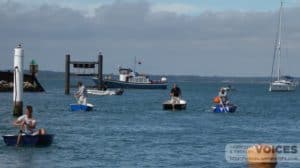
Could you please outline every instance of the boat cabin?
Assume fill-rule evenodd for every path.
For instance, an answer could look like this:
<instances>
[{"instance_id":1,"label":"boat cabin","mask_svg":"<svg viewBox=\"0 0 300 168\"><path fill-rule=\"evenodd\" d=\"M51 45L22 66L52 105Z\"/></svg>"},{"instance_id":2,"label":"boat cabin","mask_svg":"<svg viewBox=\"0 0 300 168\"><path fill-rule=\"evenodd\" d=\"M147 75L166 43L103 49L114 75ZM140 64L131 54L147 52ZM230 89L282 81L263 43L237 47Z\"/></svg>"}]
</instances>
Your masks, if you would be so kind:
<instances>
[{"instance_id":1,"label":"boat cabin","mask_svg":"<svg viewBox=\"0 0 300 168\"><path fill-rule=\"evenodd\" d=\"M150 79L147 76L138 74L139 73L134 72L129 68L119 68L119 81L125 82L136 83L151 83Z\"/></svg>"},{"instance_id":2,"label":"boat cabin","mask_svg":"<svg viewBox=\"0 0 300 168\"><path fill-rule=\"evenodd\" d=\"M148 78L145 76L131 76L128 80L128 82L135 83L151 83L149 79L150 78Z\"/></svg>"},{"instance_id":3,"label":"boat cabin","mask_svg":"<svg viewBox=\"0 0 300 168\"><path fill-rule=\"evenodd\" d=\"M130 77L132 72L134 72L129 68L119 68L119 81L126 82L127 82L129 77Z\"/></svg>"}]
</instances>

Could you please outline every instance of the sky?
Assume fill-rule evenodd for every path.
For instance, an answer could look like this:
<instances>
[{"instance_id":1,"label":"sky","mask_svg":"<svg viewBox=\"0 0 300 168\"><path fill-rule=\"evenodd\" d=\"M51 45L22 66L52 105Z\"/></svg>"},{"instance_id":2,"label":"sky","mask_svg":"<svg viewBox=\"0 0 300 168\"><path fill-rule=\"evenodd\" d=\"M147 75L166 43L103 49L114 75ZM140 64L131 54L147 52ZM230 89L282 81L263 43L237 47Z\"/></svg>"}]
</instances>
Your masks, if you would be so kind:
<instances>
[{"instance_id":1,"label":"sky","mask_svg":"<svg viewBox=\"0 0 300 168\"><path fill-rule=\"evenodd\" d=\"M104 56L104 73L117 73L117 66L132 67L135 56L142 64L136 69L142 73L153 74L194 75L207 76L270 76L271 68L278 18L278 10L281 0L161 0L25 0L0 0L0 70L11 69L13 65L13 48L20 43L24 46L25 54L25 64L26 68L33 58L38 63L41 70L64 71L64 61L66 53L71 55L71 60L96 61L98 52L102 52ZM300 76L298 65L300 61L300 24L297 20L300 15L300 0L284 0L284 20L282 65L284 73L296 76Z\"/></svg>"}]
</instances>

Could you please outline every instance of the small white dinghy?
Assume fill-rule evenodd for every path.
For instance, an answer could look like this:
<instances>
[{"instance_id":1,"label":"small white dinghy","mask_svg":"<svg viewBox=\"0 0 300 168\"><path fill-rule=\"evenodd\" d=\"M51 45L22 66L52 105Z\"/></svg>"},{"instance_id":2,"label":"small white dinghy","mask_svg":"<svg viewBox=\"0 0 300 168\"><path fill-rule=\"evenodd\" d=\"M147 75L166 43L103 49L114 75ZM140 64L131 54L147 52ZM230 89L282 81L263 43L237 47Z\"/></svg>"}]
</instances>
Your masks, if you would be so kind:
<instances>
[{"instance_id":1,"label":"small white dinghy","mask_svg":"<svg viewBox=\"0 0 300 168\"><path fill-rule=\"evenodd\" d=\"M121 95L123 94L123 90L122 89L112 90L103 90L91 89L87 89L87 93L89 94L101 96L106 96L117 95Z\"/></svg>"},{"instance_id":2,"label":"small white dinghy","mask_svg":"<svg viewBox=\"0 0 300 168\"><path fill-rule=\"evenodd\" d=\"M179 102L175 102L175 104L172 100L168 100L163 103L163 109L166 110L185 110L187 105L187 102L184 100L182 99L181 98Z\"/></svg>"}]
</instances>

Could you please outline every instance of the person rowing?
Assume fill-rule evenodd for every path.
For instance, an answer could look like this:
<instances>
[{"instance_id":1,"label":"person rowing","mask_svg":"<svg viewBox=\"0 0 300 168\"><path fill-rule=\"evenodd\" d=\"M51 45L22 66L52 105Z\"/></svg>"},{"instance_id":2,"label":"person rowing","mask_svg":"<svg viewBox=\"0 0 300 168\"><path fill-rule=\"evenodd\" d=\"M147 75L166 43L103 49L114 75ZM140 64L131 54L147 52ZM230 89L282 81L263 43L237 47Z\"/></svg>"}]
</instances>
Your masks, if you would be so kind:
<instances>
[{"instance_id":1,"label":"person rowing","mask_svg":"<svg viewBox=\"0 0 300 168\"><path fill-rule=\"evenodd\" d=\"M87 91L86 87L81 83L83 82L78 82L78 90L75 94L75 96L78 100L78 104L87 105Z\"/></svg>"},{"instance_id":2,"label":"person rowing","mask_svg":"<svg viewBox=\"0 0 300 168\"><path fill-rule=\"evenodd\" d=\"M229 104L227 93L225 89L223 88L221 88L218 95L221 100L220 103L220 106L221 104L224 108L224 106Z\"/></svg>"},{"instance_id":3,"label":"person rowing","mask_svg":"<svg viewBox=\"0 0 300 168\"><path fill-rule=\"evenodd\" d=\"M26 110L25 114L21 116L16 120L15 120L13 124L16 126L20 126L20 136L21 134L21 133L25 133L27 135L42 135L46 134L46 133L45 129L41 128L41 129L36 130L36 126L37 122L36 121L33 117L32 112L33 114L33 110L32 106L28 105L27 107L26 105Z\"/></svg>"},{"instance_id":4,"label":"person rowing","mask_svg":"<svg viewBox=\"0 0 300 168\"><path fill-rule=\"evenodd\" d=\"M213 107L213 111L216 112L235 112L237 108L237 106L233 104L229 101L226 89L222 88L221 88L219 92L218 96L216 96L213 100L213 101L216 105Z\"/></svg>"},{"instance_id":5,"label":"person rowing","mask_svg":"<svg viewBox=\"0 0 300 168\"><path fill-rule=\"evenodd\" d=\"M178 87L177 86L176 84L173 84L173 88L171 89L170 93L172 104L180 103L181 91L182 90Z\"/></svg>"}]
</instances>

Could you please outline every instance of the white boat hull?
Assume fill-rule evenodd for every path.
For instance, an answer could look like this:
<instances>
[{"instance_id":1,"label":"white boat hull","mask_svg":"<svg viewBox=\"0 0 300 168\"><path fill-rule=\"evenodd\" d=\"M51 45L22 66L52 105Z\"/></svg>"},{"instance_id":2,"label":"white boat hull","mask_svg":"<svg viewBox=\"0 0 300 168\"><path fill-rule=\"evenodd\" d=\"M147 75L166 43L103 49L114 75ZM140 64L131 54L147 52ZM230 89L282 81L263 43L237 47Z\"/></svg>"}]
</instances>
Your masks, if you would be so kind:
<instances>
[{"instance_id":1,"label":"white boat hull","mask_svg":"<svg viewBox=\"0 0 300 168\"><path fill-rule=\"evenodd\" d=\"M108 96L115 95L119 95L123 93L123 90L122 93L121 92L120 94L121 90L104 90L106 91L93 89L88 89L87 92L89 94L101 96Z\"/></svg>"},{"instance_id":2,"label":"white boat hull","mask_svg":"<svg viewBox=\"0 0 300 168\"><path fill-rule=\"evenodd\" d=\"M291 91L295 91L297 86L296 83L288 81L282 80L278 81L275 81L270 84L269 91L272 92L277 92L275 91L281 92L288 91L286 92Z\"/></svg>"}]
</instances>

